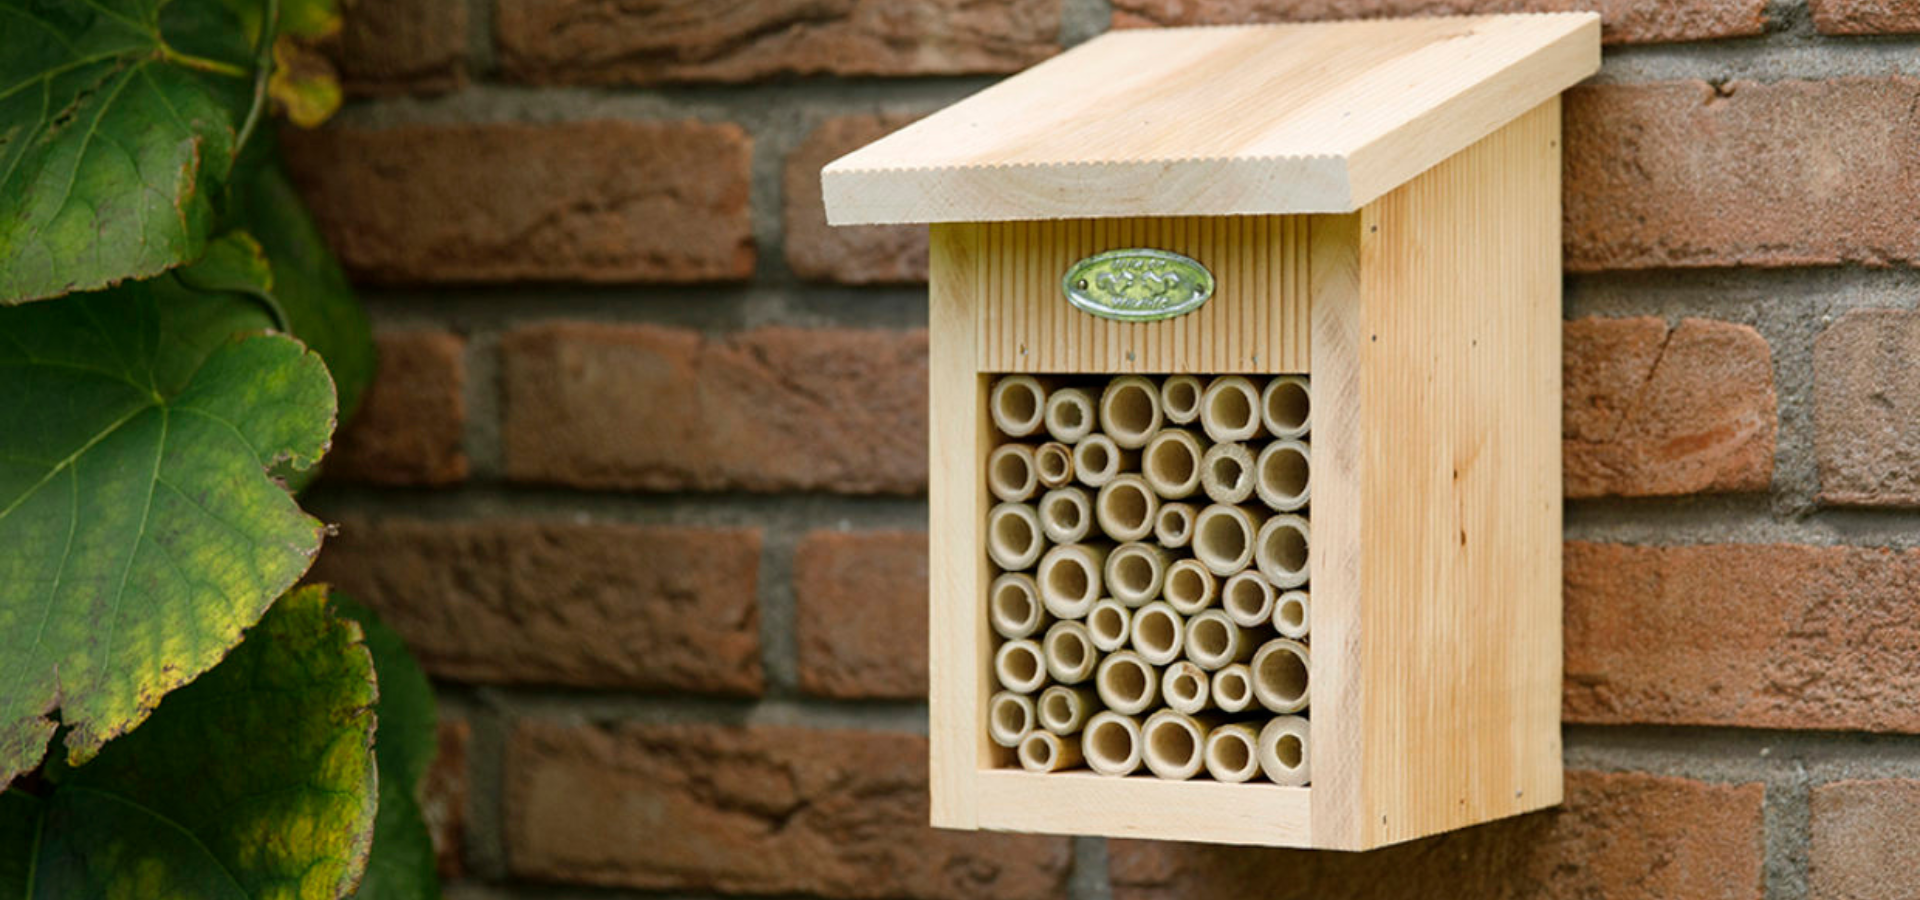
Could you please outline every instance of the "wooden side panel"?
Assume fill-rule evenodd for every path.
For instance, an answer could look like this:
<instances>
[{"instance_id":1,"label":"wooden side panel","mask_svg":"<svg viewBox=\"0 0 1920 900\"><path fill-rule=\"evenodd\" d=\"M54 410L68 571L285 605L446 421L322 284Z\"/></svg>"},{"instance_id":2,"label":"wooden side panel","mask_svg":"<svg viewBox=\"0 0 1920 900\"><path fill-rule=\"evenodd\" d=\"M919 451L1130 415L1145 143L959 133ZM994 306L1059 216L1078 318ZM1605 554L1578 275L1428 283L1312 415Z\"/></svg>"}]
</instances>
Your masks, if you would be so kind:
<instances>
[{"instance_id":1,"label":"wooden side panel","mask_svg":"<svg viewBox=\"0 0 1920 900\"><path fill-rule=\"evenodd\" d=\"M1358 322L1361 558L1358 696L1363 719L1359 792L1363 846L1374 846L1552 805L1560 801L1561 580L1559 103L1555 98L1361 211L1361 308ZM1316 484L1316 537L1333 511L1321 508Z\"/></svg>"},{"instance_id":2,"label":"wooden side panel","mask_svg":"<svg viewBox=\"0 0 1920 900\"><path fill-rule=\"evenodd\" d=\"M977 329L982 370L997 372L1118 373L1275 373L1308 371L1310 339L1306 218L1298 216L1249 216L1002 222L983 225L985 249ZM1073 308L1062 295L1061 278L1076 261L1096 253L1133 246L1167 250L1194 258L1212 270L1217 286L1214 297L1194 313L1159 322L1122 323L1096 317Z\"/></svg>"},{"instance_id":3,"label":"wooden side panel","mask_svg":"<svg viewBox=\"0 0 1920 900\"><path fill-rule=\"evenodd\" d=\"M1113 778L1086 772L1036 774L1018 770L980 772L981 827L995 830L1173 840L1199 840L1213 843L1307 847L1312 833L1312 798L1319 789L1254 783L1232 784L1203 780L1176 782L1144 777Z\"/></svg>"}]
</instances>

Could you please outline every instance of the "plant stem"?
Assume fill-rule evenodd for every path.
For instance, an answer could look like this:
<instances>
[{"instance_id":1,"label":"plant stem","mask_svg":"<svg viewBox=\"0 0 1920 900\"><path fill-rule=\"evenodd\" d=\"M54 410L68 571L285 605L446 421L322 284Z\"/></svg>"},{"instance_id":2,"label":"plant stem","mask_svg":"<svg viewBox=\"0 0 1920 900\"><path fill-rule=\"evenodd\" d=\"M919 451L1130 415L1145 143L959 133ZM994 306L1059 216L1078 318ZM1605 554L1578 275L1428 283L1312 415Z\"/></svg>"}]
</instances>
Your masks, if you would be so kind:
<instances>
[{"instance_id":1,"label":"plant stem","mask_svg":"<svg viewBox=\"0 0 1920 900\"><path fill-rule=\"evenodd\" d=\"M256 66L254 92L248 114L237 138L233 156L237 160L256 127L266 105L268 84L273 70L272 48L276 35L279 0L267 0L266 10L256 48Z\"/></svg>"},{"instance_id":2,"label":"plant stem","mask_svg":"<svg viewBox=\"0 0 1920 900\"><path fill-rule=\"evenodd\" d=\"M162 43L160 50L161 58L168 62L199 71L235 78L247 78L249 74L246 70L236 65L180 52Z\"/></svg>"}]
</instances>

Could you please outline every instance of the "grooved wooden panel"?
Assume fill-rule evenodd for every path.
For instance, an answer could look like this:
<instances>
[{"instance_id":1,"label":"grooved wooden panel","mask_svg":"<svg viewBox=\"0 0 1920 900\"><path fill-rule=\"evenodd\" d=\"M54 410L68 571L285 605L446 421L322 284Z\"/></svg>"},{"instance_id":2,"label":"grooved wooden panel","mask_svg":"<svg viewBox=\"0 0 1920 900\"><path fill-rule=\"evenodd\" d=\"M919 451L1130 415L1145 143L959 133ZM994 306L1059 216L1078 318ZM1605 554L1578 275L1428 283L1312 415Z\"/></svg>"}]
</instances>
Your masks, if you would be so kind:
<instances>
[{"instance_id":1,"label":"grooved wooden panel","mask_svg":"<svg viewBox=\"0 0 1920 900\"><path fill-rule=\"evenodd\" d=\"M1065 220L985 223L976 284L980 370L990 372L1120 373L1307 373L1310 354L1308 216L1248 216ZM1107 250L1138 247L1166 250L1192 257L1208 267L1216 279L1215 295L1197 311L1160 322L1129 323L1097 318L1069 305L1060 286L1063 275L1078 259Z\"/></svg>"}]
</instances>

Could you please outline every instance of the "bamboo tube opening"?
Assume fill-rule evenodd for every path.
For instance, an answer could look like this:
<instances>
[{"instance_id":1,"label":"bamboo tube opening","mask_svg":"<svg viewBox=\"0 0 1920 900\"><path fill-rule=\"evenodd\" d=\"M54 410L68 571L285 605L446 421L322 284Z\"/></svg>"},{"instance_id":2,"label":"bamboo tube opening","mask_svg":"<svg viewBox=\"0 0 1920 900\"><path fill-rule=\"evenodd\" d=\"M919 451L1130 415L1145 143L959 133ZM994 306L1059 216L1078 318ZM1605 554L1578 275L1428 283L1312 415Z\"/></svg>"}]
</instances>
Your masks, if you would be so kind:
<instances>
[{"instance_id":1,"label":"bamboo tube opening","mask_svg":"<svg viewBox=\"0 0 1920 900\"><path fill-rule=\"evenodd\" d=\"M1285 637L1297 639L1307 638L1310 630L1310 597L1307 591L1295 591L1283 593L1276 602L1272 622L1275 630Z\"/></svg>"},{"instance_id":2,"label":"bamboo tube opening","mask_svg":"<svg viewBox=\"0 0 1920 900\"><path fill-rule=\"evenodd\" d=\"M1029 734L1021 741L1017 754L1023 769L1036 772L1051 772L1077 767L1084 762L1079 742L1065 740L1054 734L1043 731L1036 731Z\"/></svg>"},{"instance_id":3,"label":"bamboo tube opening","mask_svg":"<svg viewBox=\"0 0 1920 900\"><path fill-rule=\"evenodd\" d=\"M1233 663L1213 673L1211 686L1214 705L1222 710L1230 713L1243 711L1253 703L1250 668L1245 663Z\"/></svg>"},{"instance_id":4,"label":"bamboo tube opening","mask_svg":"<svg viewBox=\"0 0 1920 900\"><path fill-rule=\"evenodd\" d=\"M1141 658L1155 665L1163 665L1171 662L1178 656L1184 640L1185 624L1181 616L1165 601L1155 601L1138 609L1133 616L1131 631L1132 646Z\"/></svg>"},{"instance_id":5,"label":"bamboo tube opening","mask_svg":"<svg viewBox=\"0 0 1920 900\"><path fill-rule=\"evenodd\" d=\"M1310 691L1309 651L1305 645L1291 639L1279 638L1264 643L1255 654L1250 667L1254 697L1262 706L1277 713L1293 713L1308 707Z\"/></svg>"},{"instance_id":6,"label":"bamboo tube opening","mask_svg":"<svg viewBox=\"0 0 1920 900\"><path fill-rule=\"evenodd\" d=\"M1200 409L1200 420L1207 437L1216 442L1235 442L1248 440L1260 433L1259 393L1250 380L1241 376L1223 376L1215 379L1208 385L1202 397Z\"/></svg>"},{"instance_id":7,"label":"bamboo tube opening","mask_svg":"<svg viewBox=\"0 0 1920 900\"><path fill-rule=\"evenodd\" d=\"M1100 423L1103 430L1121 448L1138 448L1144 446L1160 428L1162 416L1157 389L1148 379L1138 376L1121 376L1110 382L1101 396L1100 405Z\"/></svg>"},{"instance_id":8,"label":"bamboo tube opening","mask_svg":"<svg viewBox=\"0 0 1920 900\"><path fill-rule=\"evenodd\" d=\"M1267 431L1277 438L1287 439L1301 437L1309 432L1311 423L1311 399L1308 380L1303 376L1287 375L1275 377L1266 384L1261 394L1261 420Z\"/></svg>"},{"instance_id":9,"label":"bamboo tube opening","mask_svg":"<svg viewBox=\"0 0 1920 900\"><path fill-rule=\"evenodd\" d=\"M1257 571L1240 571L1227 579L1222 594L1222 607L1226 614L1234 623L1249 628L1259 627L1269 621L1275 602L1275 587Z\"/></svg>"},{"instance_id":10,"label":"bamboo tube opening","mask_svg":"<svg viewBox=\"0 0 1920 900\"><path fill-rule=\"evenodd\" d=\"M1056 440L1069 444L1076 443L1089 435L1096 425L1094 396L1090 391L1078 388L1065 388L1048 395L1045 402L1044 421L1047 433Z\"/></svg>"},{"instance_id":11,"label":"bamboo tube opening","mask_svg":"<svg viewBox=\"0 0 1920 900\"><path fill-rule=\"evenodd\" d=\"M1008 691L999 691L989 699L989 737L998 745L1011 748L1017 746L1021 740L1034 730L1036 721L1033 701L1024 695Z\"/></svg>"},{"instance_id":12,"label":"bamboo tube opening","mask_svg":"<svg viewBox=\"0 0 1920 900\"><path fill-rule=\"evenodd\" d=\"M1049 491L1041 497L1037 511L1045 538L1059 544L1069 544L1081 542L1089 535L1093 526L1092 502L1084 489L1064 487Z\"/></svg>"},{"instance_id":13,"label":"bamboo tube opening","mask_svg":"<svg viewBox=\"0 0 1920 900\"><path fill-rule=\"evenodd\" d=\"M1039 557L1044 545L1041 526L1037 514L1031 505L1016 503L1000 503L989 512L988 529L988 551L992 560L1004 570L1016 571L1030 568Z\"/></svg>"},{"instance_id":14,"label":"bamboo tube opening","mask_svg":"<svg viewBox=\"0 0 1920 900\"><path fill-rule=\"evenodd\" d=\"M1102 592L1102 569L1108 552L1104 546L1084 544L1054 546L1041 558L1036 579L1045 609L1058 619L1083 619Z\"/></svg>"},{"instance_id":15,"label":"bamboo tube opening","mask_svg":"<svg viewBox=\"0 0 1920 900\"><path fill-rule=\"evenodd\" d=\"M1202 461L1201 484L1207 496L1217 503L1238 504L1252 496L1255 489L1255 458L1243 443L1218 443L1207 449Z\"/></svg>"},{"instance_id":16,"label":"bamboo tube opening","mask_svg":"<svg viewBox=\"0 0 1920 900\"><path fill-rule=\"evenodd\" d=\"M1182 660L1171 665L1162 672L1161 693L1168 707L1183 713L1197 713L1205 707L1209 700L1209 676L1202 668L1192 662Z\"/></svg>"},{"instance_id":17,"label":"bamboo tube opening","mask_svg":"<svg viewBox=\"0 0 1920 900\"><path fill-rule=\"evenodd\" d=\"M1123 450L1107 435L1097 433L1090 435L1073 446L1073 465L1075 473L1081 482L1091 487L1100 488L1112 482L1124 470L1131 467L1137 456L1135 451Z\"/></svg>"},{"instance_id":18,"label":"bamboo tube opening","mask_svg":"<svg viewBox=\"0 0 1920 900\"><path fill-rule=\"evenodd\" d=\"M1203 611L1187 622L1184 645L1188 658L1202 668L1210 671L1222 669L1231 664L1247 660L1252 654L1253 639L1218 609Z\"/></svg>"},{"instance_id":19,"label":"bamboo tube opening","mask_svg":"<svg viewBox=\"0 0 1920 900\"><path fill-rule=\"evenodd\" d=\"M1145 543L1135 542L1119 546L1108 556L1104 573L1108 592L1122 604L1131 607L1138 607L1152 600L1160 594L1167 574L1168 555L1161 547Z\"/></svg>"},{"instance_id":20,"label":"bamboo tube opening","mask_svg":"<svg viewBox=\"0 0 1920 900\"><path fill-rule=\"evenodd\" d=\"M997 380L990 392L989 405L992 420L996 428L1011 437L1023 437L1033 434L1041 427L1046 400L1046 390L1035 377L1024 375L1009 375Z\"/></svg>"},{"instance_id":21,"label":"bamboo tube opening","mask_svg":"<svg viewBox=\"0 0 1920 900\"><path fill-rule=\"evenodd\" d=\"M1027 500L1035 493L1038 483L1033 448L1022 444L1002 444L990 453L988 461L988 481L991 492L1001 501L1016 502Z\"/></svg>"},{"instance_id":22,"label":"bamboo tube opening","mask_svg":"<svg viewBox=\"0 0 1920 900\"><path fill-rule=\"evenodd\" d=\"M1208 505L1197 516L1192 544L1194 556L1216 576L1228 577L1248 567L1254 556L1255 539L1259 528L1259 518L1243 508L1222 504Z\"/></svg>"},{"instance_id":23,"label":"bamboo tube opening","mask_svg":"<svg viewBox=\"0 0 1920 900\"><path fill-rule=\"evenodd\" d=\"M1004 642L995 653L994 670L999 683L1009 691L1022 694L1032 693L1041 687L1046 677L1046 668L1040 646L1030 638Z\"/></svg>"},{"instance_id":24,"label":"bamboo tube opening","mask_svg":"<svg viewBox=\"0 0 1920 900\"><path fill-rule=\"evenodd\" d=\"M1054 685L1043 691L1036 705L1040 725L1056 735L1067 735L1080 731L1095 709L1096 693L1085 688Z\"/></svg>"},{"instance_id":25,"label":"bamboo tube opening","mask_svg":"<svg viewBox=\"0 0 1920 900\"><path fill-rule=\"evenodd\" d=\"M1108 710L1095 715L1088 723L1082 741L1083 754L1087 764L1097 773L1110 776L1124 776L1136 771L1142 763L1141 732L1139 723L1128 716Z\"/></svg>"},{"instance_id":26,"label":"bamboo tube opening","mask_svg":"<svg viewBox=\"0 0 1920 900\"><path fill-rule=\"evenodd\" d=\"M1288 786L1306 785L1310 780L1310 721L1299 716L1282 716L1272 720L1261 730L1257 744L1257 756L1261 768L1270 780L1279 785Z\"/></svg>"},{"instance_id":27,"label":"bamboo tube opening","mask_svg":"<svg viewBox=\"0 0 1920 900\"><path fill-rule=\"evenodd\" d=\"M1172 375L1163 381L1160 392L1162 406L1165 417L1174 424L1189 424L1199 417L1203 387L1199 379L1191 375Z\"/></svg>"},{"instance_id":28,"label":"bamboo tube opening","mask_svg":"<svg viewBox=\"0 0 1920 900\"><path fill-rule=\"evenodd\" d=\"M1110 598L1099 600L1088 614L1087 623L1090 639L1098 650L1109 653L1124 647L1130 633L1131 609Z\"/></svg>"},{"instance_id":29,"label":"bamboo tube opening","mask_svg":"<svg viewBox=\"0 0 1920 900\"><path fill-rule=\"evenodd\" d=\"M1209 731L1204 750L1206 771L1216 780L1225 783L1242 783L1250 780L1261 771L1256 756L1258 732L1249 724L1229 724Z\"/></svg>"},{"instance_id":30,"label":"bamboo tube opening","mask_svg":"<svg viewBox=\"0 0 1920 900\"><path fill-rule=\"evenodd\" d=\"M1111 710L1131 715L1144 711L1157 700L1158 678L1156 671L1137 652L1122 650L1110 654L1100 663L1095 679L1097 693L1102 703Z\"/></svg>"},{"instance_id":31,"label":"bamboo tube opening","mask_svg":"<svg viewBox=\"0 0 1920 900\"><path fill-rule=\"evenodd\" d=\"M1138 541L1147 537L1152 531L1159 501L1142 477L1129 474L1115 478L1100 490L1095 502L1096 515L1100 528L1109 536L1118 541Z\"/></svg>"},{"instance_id":32,"label":"bamboo tube opening","mask_svg":"<svg viewBox=\"0 0 1920 900\"><path fill-rule=\"evenodd\" d=\"M1144 728L1145 760L1149 770L1158 777L1171 780L1187 780L1198 774L1204 765L1203 749L1207 735L1207 727L1191 715L1168 709L1158 711L1148 718Z\"/></svg>"},{"instance_id":33,"label":"bamboo tube opening","mask_svg":"<svg viewBox=\"0 0 1920 900\"><path fill-rule=\"evenodd\" d=\"M1073 476L1072 450L1065 444L1056 441L1043 444L1034 451L1033 467L1040 485L1050 489L1062 488L1070 482Z\"/></svg>"},{"instance_id":34,"label":"bamboo tube opening","mask_svg":"<svg viewBox=\"0 0 1920 900\"><path fill-rule=\"evenodd\" d=\"M1051 626L1045 636L1043 650L1047 671L1055 681L1065 684L1079 684L1092 676L1098 661L1098 654L1092 644L1086 627L1079 622L1061 621Z\"/></svg>"},{"instance_id":35,"label":"bamboo tube opening","mask_svg":"<svg viewBox=\"0 0 1920 900\"><path fill-rule=\"evenodd\" d=\"M1193 505L1185 503L1166 503L1161 505L1155 519L1154 537L1164 546L1175 549L1187 546L1191 539L1195 513Z\"/></svg>"},{"instance_id":36,"label":"bamboo tube opening","mask_svg":"<svg viewBox=\"0 0 1920 900\"><path fill-rule=\"evenodd\" d=\"M1175 610L1183 615L1194 615L1209 606L1213 601L1216 590L1216 579L1205 565L1193 559L1182 559L1174 563L1167 571L1163 597Z\"/></svg>"},{"instance_id":37,"label":"bamboo tube opening","mask_svg":"<svg viewBox=\"0 0 1920 900\"><path fill-rule=\"evenodd\" d=\"M1311 463L1309 445L1300 441L1288 440L1271 442L1259 454L1256 464L1255 490L1261 501L1271 508L1283 512L1297 510L1308 504L1310 497Z\"/></svg>"},{"instance_id":38,"label":"bamboo tube opening","mask_svg":"<svg viewBox=\"0 0 1920 900\"><path fill-rule=\"evenodd\" d=\"M1310 530L1307 520L1296 515L1284 514L1271 517L1260 529L1254 556L1257 570L1277 587L1282 589L1296 587L1308 581Z\"/></svg>"},{"instance_id":39,"label":"bamboo tube opening","mask_svg":"<svg viewBox=\"0 0 1920 900\"><path fill-rule=\"evenodd\" d=\"M1205 451L1199 440L1186 430L1168 429L1160 432L1151 438L1142 455L1143 474L1147 482L1159 496L1169 499L1179 499L1192 495L1200 488L1202 459Z\"/></svg>"},{"instance_id":40,"label":"bamboo tube opening","mask_svg":"<svg viewBox=\"0 0 1920 900\"><path fill-rule=\"evenodd\" d=\"M1045 620L1036 584L1030 576L1019 573L1004 573L994 580L989 589L989 606L990 620L995 632L1008 639L1016 639L1028 637L1037 632Z\"/></svg>"}]
</instances>

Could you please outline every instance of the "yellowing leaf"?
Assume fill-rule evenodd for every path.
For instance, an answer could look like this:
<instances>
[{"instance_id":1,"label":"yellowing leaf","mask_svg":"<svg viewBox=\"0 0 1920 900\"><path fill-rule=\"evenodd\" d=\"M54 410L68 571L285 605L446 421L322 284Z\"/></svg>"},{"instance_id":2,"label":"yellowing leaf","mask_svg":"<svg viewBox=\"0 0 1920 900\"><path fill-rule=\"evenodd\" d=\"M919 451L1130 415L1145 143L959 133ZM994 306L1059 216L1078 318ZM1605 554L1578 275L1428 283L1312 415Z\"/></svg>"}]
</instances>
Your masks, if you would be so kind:
<instances>
[{"instance_id":1,"label":"yellowing leaf","mask_svg":"<svg viewBox=\"0 0 1920 900\"><path fill-rule=\"evenodd\" d=\"M303 128L316 128L340 108L343 98L342 89L331 61L318 51L289 35L283 34L275 40L273 47L274 69L268 84L268 93L277 107L296 125Z\"/></svg>"}]
</instances>

